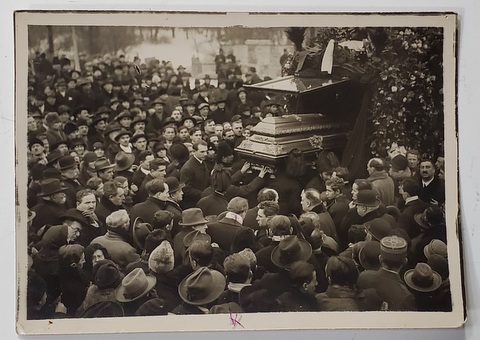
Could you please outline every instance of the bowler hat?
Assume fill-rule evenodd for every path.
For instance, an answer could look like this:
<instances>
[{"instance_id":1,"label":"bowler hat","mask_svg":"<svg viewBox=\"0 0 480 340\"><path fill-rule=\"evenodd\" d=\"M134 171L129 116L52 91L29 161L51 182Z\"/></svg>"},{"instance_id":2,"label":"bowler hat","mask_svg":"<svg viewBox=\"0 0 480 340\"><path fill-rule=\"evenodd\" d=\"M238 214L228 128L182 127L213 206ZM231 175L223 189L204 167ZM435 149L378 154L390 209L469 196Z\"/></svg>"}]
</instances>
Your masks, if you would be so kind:
<instances>
[{"instance_id":1,"label":"bowler hat","mask_svg":"<svg viewBox=\"0 0 480 340\"><path fill-rule=\"evenodd\" d=\"M134 155L130 153L126 153L122 151L119 151L115 156L115 166L114 170L118 172L123 171L128 169L133 165L135 161L135 157Z\"/></svg>"},{"instance_id":2,"label":"bowler hat","mask_svg":"<svg viewBox=\"0 0 480 340\"><path fill-rule=\"evenodd\" d=\"M380 253L380 242L376 241L370 241L365 243L363 247L360 250L358 255L359 261L363 268L367 270L378 270L380 267L379 257Z\"/></svg>"},{"instance_id":3,"label":"bowler hat","mask_svg":"<svg viewBox=\"0 0 480 340\"><path fill-rule=\"evenodd\" d=\"M200 208L191 208L184 210L182 213L182 222L179 222L179 225L184 226L193 226L205 224L208 222L204 217L203 212Z\"/></svg>"},{"instance_id":4,"label":"bowler hat","mask_svg":"<svg viewBox=\"0 0 480 340\"><path fill-rule=\"evenodd\" d=\"M66 170L77 167L77 164L74 157L69 155L68 155L61 157L58 162L60 170Z\"/></svg>"},{"instance_id":5,"label":"bowler hat","mask_svg":"<svg viewBox=\"0 0 480 340\"><path fill-rule=\"evenodd\" d=\"M121 282L122 276L118 267L112 262L108 262L101 265L96 271L94 279L95 285L101 290L112 288L117 288Z\"/></svg>"},{"instance_id":6,"label":"bowler hat","mask_svg":"<svg viewBox=\"0 0 480 340\"><path fill-rule=\"evenodd\" d=\"M181 299L191 305L204 305L213 302L221 295L225 288L226 282L224 275L218 271L210 269L206 267L202 267L197 270L185 278L179 285L178 290Z\"/></svg>"},{"instance_id":7,"label":"bowler hat","mask_svg":"<svg viewBox=\"0 0 480 340\"><path fill-rule=\"evenodd\" d=\"M63 144L67 146L68 149L70 149L70 142L67 140L57 140L57 141L51 144L50 145L49 149L52 151L57 150L59 146Z\"/></svg>"},{"instance_id":8,"label":"bowler hat","mask_svg":"<svg viewBox=\"0 0 480 340\"><path fill-rule=\"evenodd\" d=\"M83 157L83 162L86 166L87 165L92 162L96 161L98 158L94 151L86 151Z\"/></svg>"},{"instance_id":9,"label":"bowler hat","mask_svg":"<svg viewBox=\"0 0 480 340\"><path fill-rule=\"evenodd\" d=\"M108 169L115 167L116 164L111 164L109 160L103 157L101 158L96 160L94 164L96 172Z\"/></svg>"},{"instance_id":10,"label":"bowler hat","mask_svg":"<svg viewBox=\"0 0 480 340\"><path fill-rule=\"evenodd\" d=\"M87 121L81 118L77 120L76 125L77 128L81 126L87 126L89 125Z\"/></svg>"},{"instance_id":11,"label":"bowler hat","mask_svg":"<svg viewBox=\"0 0 480 340\"><path fill-rule=\"evenodd\" d=\"M406 157L404 155L398 154L391 160L391 165L393 170L395 171L399 171L406 170L408 167L408 161Z\"/></svg>"},{"instance_id":12,"label":"bowler hat","mask_svg":"<svg viewBox=\"0 0 480 340\"><path fill-rule=\"evenodd\" d=\"M63 128L63 132L64 131L66 135L69 135L73 133L77 130L77 126L74 122L70 121L66 122Z\"/></svg>"},{"instance_id":13,"label":"bowler hat","mask_svg":"<svg viewBox=\"0 0 480 340\"><path fill-rule=\"evenodd\" d=\"M118 288L116 294L116 299L120 302L128 302L136 300L146 295L149 291L153 289L156 283L156 278L150 275L146 275L143 269L139 268L136 268L123 278L121 285Z\"/></svg>"},{"instance_id":14,"label":"bowler hat","mask_svg":"<svg viewBox=\"0 0 480 340\"><path fill-rule=\"evenodd\" d=\"M424 247L424 254L426 257L428 259L435 254L440 255L446 258L447 258L447 245L442 241L438 239L433 239L431 242Z\"/></svg>"},{"instance_id":15,"label":"bowler hat","mask_svg":"<svg viewBox=\"0 0 480 340\"><path fill-rule=\"evenodd\" d=\"M47 164L52 164L59 160L62 156L63 158L63 154L60 150L56 149L58 150L54 150L47 155Z\"/></svg>"},{"instance_id":16,"label":"bowler hat","mask_svg":"<svg viewBox=\"0 0 480 340\"><path fill-rule=\"evenodd\" d=\"M113 301L103 301L94 304L86 309L80 316L80 318L96 318L105 317L103 318L110 317L123 317L124 313L123 308L117 303Z\"/></svg>"},{"instance_id":17,"label":"bowler hat","mask_svg":"<svg viewBox=\"0 0 480 340\"><path fill-rule=\"evenodd\" d=\"M425 229L430 229L430 228L441 224L444 223L444 219L442 210L440 208L436 207L430 207L426 209L421 213L418 213L414 215L414 219L416 223L420 226Z\"/></svg>"},{"instance_id":18,"label":"bowler hat","mask_svg":"<svg viewBox=\"0 0 480 340\"><path fill-rule=\"evenodd\" d=\"M381 204L381 200L377 197L377 193L373 190L372 190L366 189L368 190L363 190L358 193L357 196L357 200L353 202L357 205L368 207L376 207L380 205Z\"/></svg>"},{"instance_id":19,"label":"bowler hat","mask_svg":"<svg viewBox=\"0 0 480 340\"><path fill-rule=\"evenodd\" d=\"M404 275L404 280L407 285L412 289L416 291L423 292L430 292L434 291L439 288L442 282L442 279L440 275L434 271L432 269L428 264L419 262L416 266L415 269L411 269L406 271Z\"/></svg>"},{"instance_id":20,"label":"bowler hat","mask_svg":"<svg viewBox=\"0 0 480 340\"><path fill-rule=\"evenodd\" d=\"M202 233L198 230L194 230L190 232L183 238L183 243L185 247L186 248L190 247L194 242L201 242L209 244L211 243L211 237L207 234Z\"/></svg>"},{"instance_id":21,"label":"bowler hat","mask_svg":"<svg viewBox=\"0 0 480 340\"><path fill-rule=\"evenodd\" d=\"M393 236L388 236L381 239L380 244L380 249L382 258L389 260L396 261L401 261L405 260L407 253L407 242L402 238L395 235L391 235Z\"/></svg>"},{"instance_id":22,"label":"bowler hat","mask_svg":"<svg viewBox=\"0 0 480 340\"><path fill-rule=\"evenodd\" d=\"M35 137L32 137L28 139L28 149L32 150L30 149L34 146L32 145L38 144L42 146L43 147L44 147L44 143L39 139Z\"/></svg>"},{"instance_id":23,"label":"bowler hat","mask_svg":"<svg viewBox=\"0 0 480 340\"><path fill-rule=\"evenodd\" d=\"M197 124L196 120L191 116L186 116L182 118L179 123L181 125L185 125L185 121L187 120L191 120L195 125Z\"/></svg>"},{"instance_id":24,"label":"bowler hat","mask_svg":"<svg viewBox=\"0 0 480 340\"><path fill-rule=\"evenodd\" d=\"M293 236L288 236L279 243L273 250L271 255L271 259L273 263L277 266L281 268L289 268L292 263L296 261L301 260L305 261L309 259L312 253L312 247L306 240L298 238L297 236L291 235Z\"/></svg>"},{"instance_id":25,"label":"bowler hat","mask_svg":"<svg viewBox=\"0 0 480 340\"><path fill-rule=\"evenodd\" d=\"M62 179L60 170L59 170L55 168L51 168L47 167L42 172L42 177L44 180L48 179L52 179L52 178L60 180Z\"/></svg>"},{"instance_id":26,"label":"bowler hat","mask_svg":"<svg viewBox=\"0 0 480 340\"><path fill-rule=\"evenodd\" d=\"M65 213L60 216L60 221L69 220L77 221L78 222L84 225L88 224L88 222L86 218L83 215L81 211L75 208L70 208L72 209L68 209Z\"/></svg>"},{"instance_id":27,"label":"bowler hat","mask_svg":"<svg viewBox=\"0 0 480 340\"><path fill-rule=\"evenodd\" d=\"M153 229L151 225L148 223L144 223L141 217L137 217L134 222L132 227L133 239L133 240L135 244L138 248L143 250L144 248L145 240L147 236L151 233Z\"/></svg>"},{"instance_id":28,"label":"bowler hat","mask_svg":"<svg viewBox=\"0 0 480 340\"><path fill-rule=\"evenodd\" d=\"M64 187L59 179L53 178L49 178L51 179L46 179L42 181L40 185L41 187L41 192L36 196L42 197L47 196L66 191L68 187Z\"/></svg>"},{"instance_id":29,"label":"bowler hat","mask_svg":"<svg viewBox=\"0 0 480 340\"><path fill-rule=\"evenodd\" d=\"M58 122L61 122L60 118L57 112L48 112L45 116L45 121L46 125L50 126L51 125Z\"/></svg>"},{"instance_id":30,"label":"bowler hat","mask_svg":"<svg viewBox=\"0 0 480 340\"><path fill-rule=\"evenodd\" d=\"M376 218L372 220L365 223L365 227L368 232L378 241L380 241L383 237L388 236L391 230L392 229L390 225L385 219L380 218Z\"/></svg>"},{"instance_id":31,"label":"bowler hat","mask_svg":"<svg viewBox=\"0 0 480 340\"><path fill-rule=\"evenodd\" d=\"M169 188L169 193L173 193L177 191L182 189L185 185L184 183L180 183L178 179L175 177L167 177L165 180Z\"/></svg>"},{"instance_id":32,"label":"bowler hat","mask_svg":"<svg viewBox=\"0 0 480 340\"><path fill-rule=\"evenodd\" d=\"M170 146L170 154L173 158L181 163L183 163L188 160L189 156L189 152L187 147L182 143L175 143Z\"/></svg>"}]
</instances>

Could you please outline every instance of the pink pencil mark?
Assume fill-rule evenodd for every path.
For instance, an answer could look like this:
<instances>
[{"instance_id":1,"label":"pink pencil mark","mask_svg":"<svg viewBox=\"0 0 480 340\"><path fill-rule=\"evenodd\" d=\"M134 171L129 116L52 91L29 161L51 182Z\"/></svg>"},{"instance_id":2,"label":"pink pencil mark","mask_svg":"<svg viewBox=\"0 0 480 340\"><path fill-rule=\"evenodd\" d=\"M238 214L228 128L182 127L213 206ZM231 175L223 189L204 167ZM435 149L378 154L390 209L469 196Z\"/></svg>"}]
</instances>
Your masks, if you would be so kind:
<instances>
[{"instance_id":1,"label":"pink pencil mark","mask_svg":"<svg viewBox=\"0 0 480 340\"><path fill-rule=\"evenodd\" d=\"M241 317L242 316L237 313L234 314L230 313L230 324L235 328L236 326L240 326L243 328L245 327L240 323Z\"/></svg>"}]
</instances>

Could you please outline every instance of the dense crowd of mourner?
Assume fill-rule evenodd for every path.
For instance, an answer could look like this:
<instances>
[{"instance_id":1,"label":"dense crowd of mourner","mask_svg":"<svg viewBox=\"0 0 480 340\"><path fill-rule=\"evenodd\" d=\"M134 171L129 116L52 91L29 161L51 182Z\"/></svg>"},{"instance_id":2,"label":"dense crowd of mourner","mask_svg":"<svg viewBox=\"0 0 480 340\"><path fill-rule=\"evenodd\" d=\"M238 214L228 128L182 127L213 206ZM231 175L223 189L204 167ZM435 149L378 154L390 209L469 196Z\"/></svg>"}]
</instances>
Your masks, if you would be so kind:
<instances>
[{"instance_id":1,"label":"dense crowd of mourner","mask_svg":"<svg viewBox=\"0 0 480 340\"><path fill-rule=\"evenodd\" d=\"M28 259L27 315L28 319L110 317L178 314L319 311L450 311L451 305L444 206L445 198L443 160L420 159L421 151L398 148L387 159L371 158L365 166L369 175L364 178L349 178L348 169L340 167L335 153L319 152L316 164L306 164L300 150L290 152L284 164L275 171L265 166L253 166L239 157L234 148L250 136L250 128L266 117L282 114L282 108L275 98L267 98L242 86L262 81L252 67L242 74L233 55L220 52L215 59L218 68L214 87L208 74L190 85L191 75L182 67L152 59L143 65L138 58L127 62L124 56L80 57L80 69L74 69L73 62L64 57L50 59L39 53L29 65L28 110L28 226Z\"/></svg>"}]
</instances>

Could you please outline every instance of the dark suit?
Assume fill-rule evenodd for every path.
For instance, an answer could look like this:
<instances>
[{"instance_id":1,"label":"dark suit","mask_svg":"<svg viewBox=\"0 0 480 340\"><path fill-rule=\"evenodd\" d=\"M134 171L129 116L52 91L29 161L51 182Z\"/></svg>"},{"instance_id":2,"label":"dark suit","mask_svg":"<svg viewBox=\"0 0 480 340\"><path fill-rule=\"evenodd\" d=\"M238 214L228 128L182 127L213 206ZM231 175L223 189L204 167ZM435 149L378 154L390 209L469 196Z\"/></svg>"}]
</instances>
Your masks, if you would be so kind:
<instances>
[{"instance_id":1,"label":"dark suit","mask_svg":"<svg viewBox=\"0 0 480 340\"><path fill-rule=\"evenodd\" d=\"M209 195L204 197L199 200L196 206L202 210L204 214L204 216L217 215L227 210L228 201L222 193L214 192Z\"/></svg>"},{"instance_id":2,"label":"dark suit","mask_svg":"<svg viewBox=\"0 0 480 340\"><path fill-rule=\"evenodd\" d=\"M404 310L411 311L415 311L416 309L414 297L409 291L404 283L398 274L384 269L385 268L381 268L377 271L368 270L361 273L360 274L356 284L358 289L362 289L375 288L380 296L388 305L388 310L395 311L400 311Z\"/></svg>"},{"instance_id":3,"label":"dark suit","mask_svg":"<svg viewBox=\"0 0 480 340\"><path fill-rule=\"evenodd\" d=\"M212 243L217 243L221 249L227 252L232 252L239 251L248 247L250 248L254 245L255 237L253 230L243 226L235 220L226 217L217 222L208 223L207 235L208 233L212 239Z\"/></svg>"},{"instance_id":4,"label":"dark suit","mask_svg":"<svg viewBox=\"0 0 480 340\"><path fill-rule=\"evenodd\" d=\"M120 205L121 206L117 206L112 203L108 198L103 197L100 199L100 203L97 206L95 210L95 214L96 214L100 222L104 224L106 223L106 219L109 215L115 211L119 210L124 209L124 207Z\"/></svg>"},{"instance_id":5,"label":"dark suit","mask_svg":"<svg viewBox=\"0 0 480 340\"><path fill-rule=\"evenodd\" d=\"M261 249L255 253L257 260L257 264L260 266L264 267L268 272L273 273L278 273L279 271L279 267L278 267L272 262L271 257L273 250L280 242L281 241L272 241L270 245L265 247Z\"/></svg>"},{"instance_id":6,"label":"dark suit","mask_svg":"<svg viewBox=\"0 0 480 340\"><path fill-rule=\"evenodd\" d=\"M132 208L130 212L130 221L132 225L137 217L140 217L145 223L153 224L153 218L155 213L160 210L165 210L166 202L158 199L154 197L150 196L143 202L135 204Z\"/></svg>"},{"instance_id":7,"label":"dark suit","mask_svg":"<svg viewBox=\"0 0 480 340\"><path fill-rule=\"evenodd\" d=\"M421 213L431 205L425 202L420 199L416 199L407 203L402 211L400 216L397 222L398 226L399 226L406 231L411 239L419 235L421 231L419 225L415 222L414 217L416 214Z\"/></svg>"},{"instance_id":8,"label":"dark suit","mask_svg":"<svg viewBox=\"0 0 480 340\"><path fill-rule=\"evenodd\" d=\"M66 201L65 205L67 209L76 207L76 196L77 192L85 188L81 184L78 180L63 178L62 181L64 185L68 189L65 191L66 197Z\"/></svg>"},{"instance_id":9,"label":"dark suit","mask_svg":"<svg viewBox=\"0 0 480 340\"><path fill-rule=\"evenodd\" d=\"M436 200L440 207L445 201L445 182L437 177L434 177L433 181L427 186L423 187L422 181L419 182L422 188L419 195L418 194L419 198L426 202L431 202L432 199Z\"/></svg>"},{"instance_id":10,"label":"dark suit","mask_svg":"<svg viewBox=\"0 0 480 340\"><path fill-rule=\"evenodd\" d=\"M44 200L42 199L38 204L34 206L31 210L35 212L36 214L35 218L33 219L31 228L29 234L36 234L41 227L47 224L52 225L56 225L60 224L60 216L64 214L66 211L65 207L57 204L53 202Z\"/></svg>"},{"instance_id":11,"label":"dark suit","mask_svg":"<svg viewBox=\"0 0 480 340\"><path fill-rule=\"evenodd\" d=\"M185 183L185 187L183 188L184 196L181 206L185 209L195 207L197 203L201 197L203 191L208 187L210 175L207 166L205 162L200 163L193 155L183 166L180 171L180 182Z\"/></svg>"},{"instance_id":12,"label":"dark suit","mask_svg":"<svg viewBox=\"0 0 480 340\"><path fill-rule=\"evenodd\" d=\"M248 209L245 216L243 224L248 227L253 229L256 230L260 229L260 227L256 219L258 214L258 206L255 206L255 207Z\"/></svg>"},{"instance_id":13,"label":"dark suit","mask_svg":"<svg viewBox=\"0 0 480 340\"><path fill-rule=\"evenodd\" d=\"M284 293L279 296L278 300L280 304L280 311L289 312L300 312L317 311L317 302L314 295L311 295L301 292L297 289L298 290L292 290Z\"/></svg>"}]
</instances>

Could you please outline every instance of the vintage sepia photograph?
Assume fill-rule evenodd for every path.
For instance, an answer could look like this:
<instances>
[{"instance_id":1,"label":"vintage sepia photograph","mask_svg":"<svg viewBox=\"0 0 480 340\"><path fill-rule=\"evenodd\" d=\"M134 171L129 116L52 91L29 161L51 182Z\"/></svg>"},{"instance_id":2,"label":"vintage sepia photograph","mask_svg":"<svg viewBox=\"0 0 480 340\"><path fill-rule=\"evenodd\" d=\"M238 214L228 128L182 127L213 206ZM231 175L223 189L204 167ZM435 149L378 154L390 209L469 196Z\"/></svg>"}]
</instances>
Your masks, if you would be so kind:
<instances>
[{"instance_id":1,"label":"vintage sepia photograph","mask_svg":"<svg viewBox=\"0 0 480 340\"><path fill-rule=\"evenodd\" d=\"M359 328L450 328L462 326L465 320L459 214L456 108L456 13L362 14L213 13L67 12L19 11L15 13L15 112L16 170L17 334L70 334L93 333Z\"/></svg>"}]
</instances>

